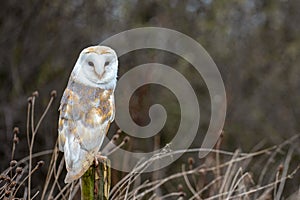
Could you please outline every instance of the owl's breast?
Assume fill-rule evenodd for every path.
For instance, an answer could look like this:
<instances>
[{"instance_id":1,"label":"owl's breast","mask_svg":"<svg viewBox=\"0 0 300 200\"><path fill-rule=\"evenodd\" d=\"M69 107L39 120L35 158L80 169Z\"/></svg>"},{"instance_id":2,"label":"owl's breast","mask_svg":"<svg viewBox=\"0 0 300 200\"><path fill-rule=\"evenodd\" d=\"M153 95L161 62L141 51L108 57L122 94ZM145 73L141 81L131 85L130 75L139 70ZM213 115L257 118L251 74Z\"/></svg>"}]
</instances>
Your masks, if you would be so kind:
<instances>
[{"instance_id":1,"label":"owl's breast","mask_svg":"<svg viewBox=\"0 0 300 200\"><path fill-rule=\"evenodd\" d=\"M89 107L86 112L84 118L83 122L84 122L86 126L94 127L103 123L110 119L113 113L114 106L112 100L113 90L107 90L97 89L93 95L93 93L94 92L89 92L86 97L88 96L90 97L88 99L90 100L84 100L83 104L87 103L87 101L89 101ZM88 95L92 94L92 97Z\"/></svg>"},{"instance_id":2,"label":"owl's breast","mask_svg":"<svg viewBox=\"0 0 300 200\"><path fill-rule=\"evenodd\" d=\"M61 118L65 118L74 121L80 121L83 125L88 127L93 128L100 125L104 123L108 120L111 119L114 111L113 90L107 90L85 86L81 84L73 84L65 90L64 96L62 99L60 110L61 112L60 114Z\"/></svg>"}]
</instances>

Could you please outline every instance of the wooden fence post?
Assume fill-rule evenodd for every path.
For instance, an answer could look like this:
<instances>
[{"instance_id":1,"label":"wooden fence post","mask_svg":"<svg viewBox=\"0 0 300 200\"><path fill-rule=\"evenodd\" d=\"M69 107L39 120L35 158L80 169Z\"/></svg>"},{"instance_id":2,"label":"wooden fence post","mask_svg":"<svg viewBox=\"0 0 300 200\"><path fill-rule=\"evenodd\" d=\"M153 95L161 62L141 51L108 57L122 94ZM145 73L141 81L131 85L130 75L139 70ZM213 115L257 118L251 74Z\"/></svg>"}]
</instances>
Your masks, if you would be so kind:
<instances>
[{"instance_id":1,"label":"wooden fence post","mask_svg":"<svg viewBox=\"0 0 300 200\"><path fill-rule=\"evenodd\" d=\"M92 165L87 171L81 178L81 200L108 200L109 198L109 193L111 181L111 177L110 160L106 158L107 159L98 159L98 166Z\"/></svg>"}]
</instances>

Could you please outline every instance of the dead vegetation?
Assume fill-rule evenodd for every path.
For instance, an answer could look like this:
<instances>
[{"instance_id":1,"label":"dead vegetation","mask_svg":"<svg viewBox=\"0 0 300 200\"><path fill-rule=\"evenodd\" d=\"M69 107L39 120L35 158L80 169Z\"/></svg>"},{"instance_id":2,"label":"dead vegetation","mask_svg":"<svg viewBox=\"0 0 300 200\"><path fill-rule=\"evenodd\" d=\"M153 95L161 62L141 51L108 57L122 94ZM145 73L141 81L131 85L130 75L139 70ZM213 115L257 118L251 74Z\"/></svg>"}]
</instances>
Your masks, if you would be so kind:
<instances>
[{"instance_id":1,"label":"dead vegetation","mask_svg":"<svg viewBox=\"0 0 300 200\"><path fill-rule=\"evenodd\" d=\"M218 199L258 199L262 200L267 199L282 199L285 185L288 179L292 179L298 171L300 166L299 163L290 167L299 135L296 135L279 145L247 153L238 150L231 152L220 150L221 138L214 150L204 149L191 149L179 151L172 151L166 147L149 159L140 161L131 172L127 174L114 185L110 192L110 199L130 200L149 199L179 199L198 200L205 199L209 200ZM49 102L47 106L37 122L35 124L35 103L39 93L35 92L28 98L27 117L27 128L26 132L29 152L28 156L18 161L14 159L18 149L19 136L20 132L17 126L13 131L13 136L11 160L7 169L2 172L0 178L0 199L45 199L49 200L66 199L80 199L79 181L69 184L64 184L63 179L65 174L64 159L56 144L53 150L48 150L35 153L32 148L35 144L35 138L39 127L51 106L52 103L56 96L56 92L52 90ZM186 162L181 163L181 171L153 180L142 176L146 169L160 160L183 152L190 157ZM112 153L118 148L122 148L126 143L130 142L128 137L123 137L123 133L119 130L103 150L104 154L108 155ZM33 191L32 188L36 188L32 183L32 178L40 167L48 167L48 172L45 178L39 182L42 189ZM33 163L33 161L45 155L51 157L49 165L45 166L43 159ZM197 156L200 151L211 151L204 159L198 159ZM251 166L259 165L259 173L251 171Z\"/></svg>"}]
</instances>

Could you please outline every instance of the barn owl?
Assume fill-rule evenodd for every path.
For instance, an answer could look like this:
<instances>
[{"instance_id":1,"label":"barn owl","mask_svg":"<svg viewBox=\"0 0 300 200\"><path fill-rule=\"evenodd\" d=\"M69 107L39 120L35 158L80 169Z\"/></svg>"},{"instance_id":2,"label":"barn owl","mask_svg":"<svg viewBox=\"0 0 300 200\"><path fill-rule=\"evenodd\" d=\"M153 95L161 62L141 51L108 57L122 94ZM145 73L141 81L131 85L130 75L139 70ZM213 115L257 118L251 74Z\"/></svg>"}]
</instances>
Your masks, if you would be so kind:
<instances>
[{"instance_id":1,"label":"barn owl","mask_svg":"<svg viewBox=\"0 0 300 200\"><path fill-rule=\"evenodd\" d=\"M108 131L110 124L114 119L115 115L114 94L118 68L118 60L115 51L108 47L104 46L92 46L82 50L70 76L69 81L61 99L58 131L58 141L60 151L64 152L65 160L67 171L65 182L69 183L81 177L93 163L94 159L102 144L105 136Z\"/></svg>"}]
</instances>

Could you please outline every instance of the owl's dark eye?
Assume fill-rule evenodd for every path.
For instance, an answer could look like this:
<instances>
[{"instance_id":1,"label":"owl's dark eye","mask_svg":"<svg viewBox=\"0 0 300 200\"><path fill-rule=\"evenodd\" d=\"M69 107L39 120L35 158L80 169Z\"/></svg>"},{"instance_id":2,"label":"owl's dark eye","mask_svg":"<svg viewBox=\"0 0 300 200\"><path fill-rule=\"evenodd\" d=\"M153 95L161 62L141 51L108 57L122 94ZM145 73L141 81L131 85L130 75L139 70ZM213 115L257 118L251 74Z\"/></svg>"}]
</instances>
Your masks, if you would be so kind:
<instances>
[{"instance_id":1,"label":"owl's dark eye","mask_svg":"<svg viewBox=\"0 0 300 200\"><path fill-rule=\"evenodd\" d=\"M109 65L111 63L108 61L106 61L104 65L105 67Z\"/></svg>"},{"instance_id":2,"label":"owl's dark eye","mask_svg":"<svg viewBox=\"0 0 300 200\"><path fill-rule=\"evenodd\" d=\"M90 61L89 60L88 65L94 67L94 63Z\"/></svg>"}]
</instances>

